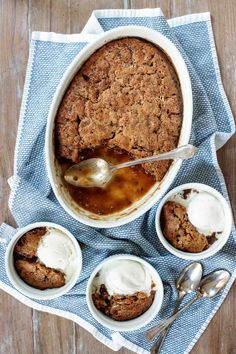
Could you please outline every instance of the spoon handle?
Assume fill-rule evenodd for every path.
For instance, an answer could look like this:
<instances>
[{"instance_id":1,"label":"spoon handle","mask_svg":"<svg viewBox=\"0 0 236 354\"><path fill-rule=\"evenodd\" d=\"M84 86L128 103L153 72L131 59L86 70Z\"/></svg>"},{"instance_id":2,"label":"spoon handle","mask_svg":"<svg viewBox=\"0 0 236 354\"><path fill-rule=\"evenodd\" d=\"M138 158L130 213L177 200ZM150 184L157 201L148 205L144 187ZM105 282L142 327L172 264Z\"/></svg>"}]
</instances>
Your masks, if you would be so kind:
<instances>
[{"instance_id":1,"label":"spoon handle","mask_svg":"<svg viewBox=\"0 0 236 354\"><path fill-rule=\"evenodd\" d=\"M171 325L169 325L161 334L151 348L151 354L158 354L163 344L168 333L170 329ZM173 315L177 312L179 307L182 302L183 298L185 294L186 293L179 293L179 296L173 311L172 314Z\"/></svg>"},{"instance_id":2,"label":"spoon handle","mask_svg":"<svg viewBox=\"0 0 236 354\"><path fill-rule=\"evenodd\" d=\"M156 329L157 325L154 326L145 332L145 335L146 339L151 340L156 336ZM175 306L173 311L172 314L172 315L176 313L180 304L181 304L182 300L184 296L184 293L180 293L178 297L178 299ZM162 338L161 336L158 340L158 343L161 338L162 340ZM164 333L163 334L164 336Z\"/></svg>"},{"instance_id":3,"label":"spoon handle","mask_svg":"<svg viewBox=\"0 0 236 354\"><path fill-rule=\"evenodd\" d=\"M202 296L199 292L195 297L191 300L182 308L168 319L163 321L158 325L152 328L148 331L146 333L146 338L151 340L153 338L164 330L171 324L174 322L177 317L190 307L193 303L203 297Z\"/></svg>"},{"instance_id":4,"label":"spoon handle","mask_svg":"<svg viewBox=\"0 0 236 354\"><path fill-rule=\"evenodd\" d=\"M196 154L197 150L197 148L192 145L188 144L177 148L168 152L158 155L148 157L130 161L126 162L116 165L112 166L111 169L113 171L122 168L132 166L143 163L157 161L171 159L178 159L176 158L183 159L187 159L192 157Z\"/></svg>"}]
</instances>

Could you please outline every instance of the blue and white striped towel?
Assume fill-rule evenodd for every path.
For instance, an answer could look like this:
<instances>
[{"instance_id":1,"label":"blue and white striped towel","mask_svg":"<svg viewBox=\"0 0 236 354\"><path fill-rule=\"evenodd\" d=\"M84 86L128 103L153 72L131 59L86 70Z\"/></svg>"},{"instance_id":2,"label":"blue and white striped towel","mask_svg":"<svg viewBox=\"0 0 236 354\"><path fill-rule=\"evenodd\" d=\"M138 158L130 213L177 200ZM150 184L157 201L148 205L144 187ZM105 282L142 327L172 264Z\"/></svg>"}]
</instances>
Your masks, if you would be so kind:
<instances>
[{"instance_id":1,"label":"blue and white striped towel","mask_svg":"<svg viewBox=\"0 0 236 354\"><path fill-rule=\"evenodd\" d=\"M107 229L94 229L79 223L66 214L56 200L49 183L45 166L44 151L44 138L46 122L51 101L57 86L65 70L79 51L102 32L118 26L131 25L147 26L163 33L179 48L187 64L192 81L194 105L194 115L191 142L199 147L200 151L196 157L184 163L172 187L187 182L200 182L208 184L215 188L228 198L224 180L217 162L216 149L224 145L234 132L234 120L221 82L209 13L186 16L167 21L159 8L142 10L113 10L95 11L90 18L82 34L67 35L33 32L17 139L14 172L11 182L11 193L9 205L19 227L37 221L53 221L66 227L82 242L86 245L83 251L83 270L78 283L68 294L58 299L47 301L33 301L18 293L9 282L4 269L4 253L8 241L14 233L14 229L4 223L0 230L0 287L22 302L36 309L53 313L73 320L88 330L99 340L114 350L118 350L123 346L138 353L148 353L151 345L143 337L144 329L130 333L115 333L104 328L93 319L86 306L85 291L88 276L97 264L107 256L118 253L131 253L141 256L148 261L159 271L165 285L165 300L161 311L158 316L146 329L161 319L169 315L177 295L174 285L175 280L182 268L188 263L168 253L161 245L156 235L154 224L154 218L157 205L139 219L119 228ZM216 266L228 269L232 274L232 278L224 292L215 299L197 303L174 323L162 350L166 354L181 354L189 352L206 327L225 298L235 278L236 258L235 230L233 230L228 242L218 254L203 261L204 271L210 273Z\"/></svg>"}]
</instances>

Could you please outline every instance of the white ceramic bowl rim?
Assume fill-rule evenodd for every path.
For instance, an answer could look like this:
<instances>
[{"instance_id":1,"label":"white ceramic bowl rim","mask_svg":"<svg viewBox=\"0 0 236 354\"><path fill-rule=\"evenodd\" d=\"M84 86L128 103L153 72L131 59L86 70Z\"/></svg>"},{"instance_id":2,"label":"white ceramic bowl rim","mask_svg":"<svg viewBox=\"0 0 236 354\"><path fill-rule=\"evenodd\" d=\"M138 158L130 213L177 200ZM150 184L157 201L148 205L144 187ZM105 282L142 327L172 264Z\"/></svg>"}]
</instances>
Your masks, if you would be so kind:
<instances>
[{"instance_id":1,"label":"white ceramic bowl rim","mask_svg":"<svg viewBox=\"0 0 236 354\"><path fill-rule=\"evenodd\" d=\"M109 257L102 261L94 270L90 276L87 284L86 293L86 298L88 307L93 317L101 324L105 327L111 330L123 332L128 331L133 331L143 327L153 320L160 310L163 300L164 293L162 281L158 273L153 266L146 261L139 257L133 255L125 254L117 254ZM125 321L116 321L109 317L105 315L97 309L93 303L91 296L92 290L92 284L95 276L104 265L105 264L112 262L115 260L121 260L126 259L136 261L143 264L150 272L152 278L156 285L156 292L153 303L148 310L138 317L134 319Z\"/></svg>"},{"instance_id":2,"label":"white ceramic bowl rim","mask_svg":"<svg viewBox=\"0 0 236 354\"><path fill-rule=\"evenodd\" d=\"M151 42L160 47L168 56L172 62L176 70L180 83L183 99L183 121L179 141L179 145L184 145L188 143L191 131L192 117L192 95L191 82L186 65L179 51L173 43L166 37L157 31L141 26L128 26L112 29L99 36L97 40L84 47L71 63L62 78L57 88L51 105L47 124L45 144L46 158L46 162L49 179L54 192L59 202L66 212L70 214L75 219L87 225L104 228L115 227L125 224L137 218L143 214L148 210L162 197L173 181L181 165L181 161L177 160L173 162L166 175L160 184L157 182L145 196L130 207L118 213L105 216L99 216L91 213L81 208L76 208L73 204L72 200L68 201L68 196L63 192L58 178L56 172L55 160L53 148L53 143L54 121L58 107L69 84L82 65L95 51L108 42L115 39L126 37L139 37Z\"/></svg>"},{"instance_id":3,"label":"white ceramic bowl rim","mask_svg":"<svg viewBox=\"0 0 236 354\"><path fill-rule=\"evenodd\" d=\"M69 291L76 283L78 279L81 272L82 266L82 254L81 249L78 242L74 236L65 228L61 225L49 222L36 222L19 229L17 233L13 236L7 247L5 258L6 273L10 281L15 288L24 295L31 298L39 300L48 300L56 298L63 295ZM78 262L75 273L71 277L67 283L63 286L59 288L50 289L42 290L32 287L27 284L20 278L15 269L13 259L13 251L16 243L27 231L32 230L39 227L49 227L57 229L61 231L70 238L74 245L78 258Z\"/></svg>"},{"instance_id":4,"label":"white ceramic bowl rim","mask_svg":"<svg viewBox=\"0 0 236 354\"><path fill-rule=\"evenodd\" d=\"M161 201L157 209L156 214L155 222L156 226L156 231L160 241L167 250L171 253L180 258L188 260L200 260L205 259L216 254L219 250L223 248L228 239L231 232L233 219L231 209L228 203L221 193L215 189L205 184L199 183L188 183L180 185L169 191ZM216 197L220 202L223 208L225 216L225 227L223 233L219 236L218 240L213 243L209 248L203 251L198 253L194 253L186 252L179 250L173 246L167 241L162 232L160 224L160 217L161 211L165 203L169 200L172 195L187 189L191 189L208 192L210 194Z\"/></svg>"}]
</instances>

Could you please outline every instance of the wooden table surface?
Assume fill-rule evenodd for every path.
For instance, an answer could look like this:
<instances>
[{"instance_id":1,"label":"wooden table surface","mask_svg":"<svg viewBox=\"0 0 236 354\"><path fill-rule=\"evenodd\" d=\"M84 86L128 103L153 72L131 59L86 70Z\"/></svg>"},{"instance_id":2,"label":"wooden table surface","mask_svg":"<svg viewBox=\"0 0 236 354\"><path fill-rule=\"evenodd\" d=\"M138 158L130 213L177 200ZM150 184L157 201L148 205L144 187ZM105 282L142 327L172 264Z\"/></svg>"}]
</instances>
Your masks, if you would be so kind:
<instances>
[{"instance_id":1,"label":"wooden table surface","mask_svg":"<svg viewBox=\"0 0 236 354\"><path fill-rule=\"evenodd\" d=\"M236 114L236 47L235 43L236 13L236 0L172 0L154 1L136 0L130 1L116 0L112 1L104 0L1 0L0 17L0 31L1 35L0 50L0 87L1 91L0 100L1 118L0 141L0 222L4 221L14 226L15 224L7 205L9 190L7 179L13 173L13 157L17 126L27 63L29 38L33 30L42 31L51 31L65 33L77 33L81 31L93 9L106 8L119 8L130 7L134 8L161 7L165 15L169 18L192 13L210 11L212 16L214 32L224 86L234 114ZM33 310L25 306L5 293L0 291L0 354L7 354L95 354L109 354L113 352L97 341L82 328L70 321L51 315ZM234 284L227 298L194 348L191 354L236 354L235 334L236 330L236 284ZM235 216L236 206L236 138L235 136L218 152L219 162L225 177L233 209ZM132 352L123 348L119 353L127 354Z\"/></svg>"}]
</instances>

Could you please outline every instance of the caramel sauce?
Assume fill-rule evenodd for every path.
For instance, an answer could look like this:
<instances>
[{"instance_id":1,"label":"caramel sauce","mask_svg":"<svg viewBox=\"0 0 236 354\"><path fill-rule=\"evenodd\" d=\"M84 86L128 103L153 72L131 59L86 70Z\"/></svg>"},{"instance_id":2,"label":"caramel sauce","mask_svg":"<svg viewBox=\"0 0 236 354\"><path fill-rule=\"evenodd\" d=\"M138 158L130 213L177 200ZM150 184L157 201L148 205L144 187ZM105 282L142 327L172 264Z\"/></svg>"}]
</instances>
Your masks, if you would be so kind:
<instances>
[{"instance_id":1,"label":"caramel sauce","mask_svg":"<svg viewBox=\"0 0 236 354\"><path fill-rule=\"evenodd\" d=\"M79 206L93 213L101 215L108 215L123 210L141 198L154 184L156 182L154 177L146 173L144 169L139 165L135 166L129 167L115 171L112 180L103 188L99 188L95 187L91 188L85 188L73 186L65 182L65 185L68 190L71 197ZM102 147L94 149L87 149L81 152L81 160L96 157L102 158L113 165L131 160L129 154L122 151ZM63 174L66 169L73 165L68 161L66 162L60 162Z\"/></svg>"}]
</instances>

